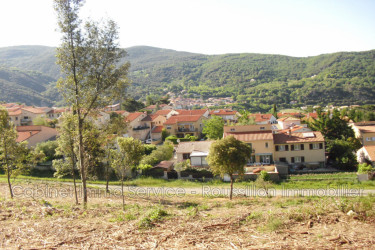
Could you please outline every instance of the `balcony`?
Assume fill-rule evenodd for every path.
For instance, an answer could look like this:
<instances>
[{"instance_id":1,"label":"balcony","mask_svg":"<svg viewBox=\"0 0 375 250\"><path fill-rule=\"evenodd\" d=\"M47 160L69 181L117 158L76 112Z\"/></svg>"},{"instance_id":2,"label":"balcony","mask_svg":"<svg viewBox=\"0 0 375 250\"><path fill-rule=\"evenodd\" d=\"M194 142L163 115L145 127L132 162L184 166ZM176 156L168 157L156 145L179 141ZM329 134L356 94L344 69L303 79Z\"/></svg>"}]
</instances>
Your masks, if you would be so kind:
<instances>
[{"instance_id":1,"label":"balcony","mask_svg":"<svg viewBox=\"0 0 375 250\"><path fill-rule=\"evenodd\" d=\"M150 127L148 126L139 126L137 127L133 127L133 130L141 130L150 129Z\"/></svg>"},{"instance_id":2,"label":"balcony","mask_svg":"<svg viewBox=\"0 0 375 250\"><path fill-rule=\"evenodd\" d=\"M196 128L188 128L182 127L177 129L176 128L176 133L193 132L198 132L198 129Z\"/></svg>"},{"instance_id":3,"label":"balcony","mask_svg":"<svg viewBox=\"0 0 375 250\"><path fill-rule=\"evenodd\" d=\"M20 119L20 124L23 125L31 125L32 123L32 119L28 118L26 119Z\"/></svg>"}]
</instances>

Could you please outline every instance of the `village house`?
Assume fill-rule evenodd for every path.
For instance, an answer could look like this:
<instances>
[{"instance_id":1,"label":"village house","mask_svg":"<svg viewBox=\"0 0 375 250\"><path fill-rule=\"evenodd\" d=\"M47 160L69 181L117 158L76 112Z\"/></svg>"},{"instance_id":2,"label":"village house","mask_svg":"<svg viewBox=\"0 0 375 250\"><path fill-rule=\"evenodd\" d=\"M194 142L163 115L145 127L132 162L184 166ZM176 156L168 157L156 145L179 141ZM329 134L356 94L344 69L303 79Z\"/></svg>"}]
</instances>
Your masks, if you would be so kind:
<instances>
[{"instance_id":1,"label":"village house","mask_svg":"<svg viewBox=\"0 0 375 250\"><path fill-rule=\"evenodd\" d=\"M163 126L153 126L151 132L151 139L150 137L151 141L150 140L151 144L158 144L162 142L162 136Z\"/></svg>"},{"instance_id":2,"label":"village house","mask_svg":"<svg viewBox=\"0 0 375 250\"><path fill-rule=\"evenodd\" d=\"M18 136L16 141L19 142L27 141L28 143L28 147L33 147L37 144L43 142L54 140L56 140L56 137L58 133L56 129L48 127L42 126L36 126L30 125L32 126L17 126L16 129Z\"/></svg>"},{"instance_id":3,"label":"village house","mask_svg":"<svg viewBox=\"0 0 375 250\"><path fill-rule=\"evenodd\" d=\"M375 145L375 121L371 122L368 122L352 123L349 124L352 128L355 134L356 138L358 138L361 142L363 146L366 146Z\"/></svg>"},{"instance_id":4,"label":"village house","mask_svg":"<svg viewBox=\"0 0 375 250\"><path fill-rule=\"evenodd\" d=\"M151 118L146 114L148 113L138 112L133 112L135 113L130 113L125 119L126 122L128 122L128 128L127 133L123 136L126 137L132 137L139 140L144 141L150 137L151 127Z\"/></svg>"},{"instance_id":5,"label":"village house","mask_svg":"<svg viewBox=\"0 0 375 250\"><path fill-rule=\"evenodd\" d=\"M273 164L274 154L273 134L271 130L271 124L265 124L263 125L248 125L226 126L224 128L224 138L228 136L233 136L237 139L248 144L252 147L252 153L248 162L248 165L254 165Z\"/></svg>"},{"instance_id":6,"label":"village house","mask_svg":"<svg viewBox=\"0 0 375 250\"><path fill-rule=\"evenodd\" d=\"M51 120L60 118L63 114L69 110L70 109L64 108L54 108L52 109L46 113L46 117Z\"/></svg>"},{"instance_id":7,"label":"village house","mask_svg":"<svg viewBox=\"0 0 375 250\"><path fill-rule=\"evenodd\" d=\"M285 129L289 129L290 127L294 127L296 125L301 125L301 122L299 118L291 117L285 117L277 119L277 123L279 128L283 130Z\"/></svg>"},{"instance_id":8,"label":"village house","mask_svg":"<svg viewBox=\"0 0 375 250\"><path fill-rule=\"evenodd\" d=\"M352 128L354 132L357 139L359 139L363 146L362 148L357 151L356 156L357 154L357 159L359 163L369 163L375 166L375 122L373 121L371 122L367 122L351 123L349 124Z\"/></svg>"},{"instance_id":9,"label":"village house","mask_svg":"<svg viewBox=\"0 0 375 250\"><path fill-rule=\"evenodd\" d=\"M120 103L117 104L109 105L104 108L105 113L106 112L114 111L118 111L122 108L120 108Z\"/></svg>"},{"instance_id":10,"label":"village house","mask_svg":"<svg viewBox=\"0 0 375 250\"><path fill-rule=\"evenodd\" d=\"M239 113L238 111L235 111L227 109L221 109L217 110L211 110L209 114L211 118L214 115L221 117L226 123L236 123L238 119Z\"/></svg>"},{"instance_id":11,"label":"village house","mask_svg":"<svg viewBox=\"0 0 375 250\"><path fill-rule=\"evenodd\" d=\"M164 123L164 127L170 135L174 135L180 138L182 138L188 135L195 136L200 138L202 133L203 127L203 121L207 119L209 114L208 110L176 110L178 113L178 115L173 115Z\"/></svg>"},{"instance_id":12,"label":"village house","mask_svg":"<svg viewBox=\"0 0 375 250\"><path fill-rule=\"evenodd\" d=\"M176 111L172 109L167 109L165 110L159 110L152 114L152 115L156 115L166 117L164 118L169 119L172 115L176 115L180 114Z\"/></svg>"},{"instance_id":13,"label":"village house","mask_svg":"<svg viewBox=\"0 0 375 250\"><path fill-rule=\"evenodd\" d=\"M152 113L153 113L159 110L170 110L174 108L172 106L165 104L156 105L158 104L155 105L150 105L144 108L144 110L148 111Z\"/></svg>"},{"instance_id":14,"label":"village house","mask_svg":"<svg viewBox=\"0 0 375 250\"><path fill-rule=\"evenodd\" d=\"M177 162L181 162L189 159L192 167L202 167L207 168L209 167L206 158L208 156L210 148L213 142L214 141L195 141L191 142L180 142L176 150Z\"/></svg>"},{"instance_id":15,"label":"village house","mask_svg":"<svg viewBox=\"0 0 375 250\"><path fill-rule=\"evenodd\" d=\"M7 109L9 116L11 120L15 125L16 126L23 126L32 125L33 118L34 119L38 117L42 117L47 118L47 113L51 111L51 108L44 108L24 107L14 107L16 108L11 108Z\"/></svg>"},{"instance_id":16,"label":"village house","mask_svg":"<svg viewBox=\"0 0 375 250\"><path fill-rule=\"evenodd\" d=\"M254 118L255 123L258 124L277 124L277 120L272 114L268 114L254 113L256 114L251 114L250 113L249 118Z\"/></svg>"},{"instance_id":17,"label":"village house","mask_svg":"<svg viewBox=\"0 0 375 250\"><path fill-rule=\"evenodd\" d=\"M375 166L375 145L367 145L369 146L364 146L360 149L358 150L356 154L357 156L357 161L360 163L366 163L371 164L374 168Z\"/></svg>"},{"instance_id":18,"label":"village house","mask_svg":"<svg viewBox=\"0 0 375 250\"><path fill-rule=\"evenodd\" d=\"M293 133L290 132L286 133L281 133L273 135L275 161L291 164L293 168L304 167L316 168L325 166L325 148L324 143L325 141L323 135L319 132L315 132Z\"/></svg>"}]
</instances>

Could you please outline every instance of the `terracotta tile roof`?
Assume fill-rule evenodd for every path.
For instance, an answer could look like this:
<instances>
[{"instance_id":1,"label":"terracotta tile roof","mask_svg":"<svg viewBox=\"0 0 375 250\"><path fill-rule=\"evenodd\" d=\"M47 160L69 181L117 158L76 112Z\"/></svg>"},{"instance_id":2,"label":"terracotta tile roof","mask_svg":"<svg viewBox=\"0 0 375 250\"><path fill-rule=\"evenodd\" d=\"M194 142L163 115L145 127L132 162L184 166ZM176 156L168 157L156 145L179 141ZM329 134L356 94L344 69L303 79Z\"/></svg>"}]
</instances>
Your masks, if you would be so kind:
<instances>
[{"instance_id":1,"label":"terracotta tile roof","mask_svg":"<svg viewBox=\"0 0 375 250\"><path fill-rule=\"evenodd\" d=\"M26 140L38 133L40 133L40 131L27 131L23 132L18 132L18 136L16 140L16 142L21 142Z\"/></svg>"},{"instance_id":2,"label":"terracotta tile roof","mask_svg":"<svg viewBox=\"0 0 375 250\"><path fill-rule=\"evenodd\" d=\"M255 118L255 122L260 122L269 121L271 119L272 115L273 114L262 114L256 113L258 114L250 114L249 117L253 117Z\"/></svg>"},{"instance_id":3,"label":"terracotta tile roof","mask_svg":"<svg viewBox=\"0 0 375 250\"><path fill-rule=\"evenodd\" d=\"M165 116L169 114L172 110L159 110L155 112L154 115L160 115Z\"/></svg>"},{"instance_id":4,"label":"terracotta tile roof","mask_svg":"<svg viewBox=\"0 0 375 250\"><path fill-rule=\"evenodd\" d=\"M308 113L307 116L308 118L312 118L317 119L318 118L318 114L316 113Z\"/></svg>"},{"instance_id":5,"label":"terracotta tile roof","mask_svg":"<svg viewBox=\"0 0 375 250\"><path fill-rule=\"evenodd\" d=\"M30 125L28 126L17 126L16 128L17 132L28 131L40 131L42 130L42 126L34 125Z\"/></svg>"},{"instance_id":6,"label":"terracotta tile roof","mask_svg":"<svg viewBox=\"0 0 375 250\"><path fill-rule=\"evenodd\" d=\"M312 132L292 133L289 137L289 134L285 133L275 134L273 135L274 139L274 144L286 144L290 143L309 142L324 142L324 138L321 132L317 132L316 131ZM313 135L313 137L309 137L308 135Z\"/></svg>"},{"instance_id":7,"label":"terracotta tile roof","mask_svg":"<svg viewBox=\"0 0 375 250\"><path fill-rule=\"evenodd\" d=\"M364 146L364 147L367 152L369 156L370 160L375 162L375 145L373 146Z\"/></svg>"},{"instance_id":8,"label":"terracotta tile roof","mask_svg":"<svg viewBox=\"0 0 375 250\"><path fill-rule=\"evenodd\" d=\"M278 113L277 115L279 118L287 116L291 116L297 118L301 118L305 117L305 114L298 112L291 112L289 113Z\"/></svg>"},{"instance_id":9,"label":"terracotta tile roof","mask_svg":"<svg viewBox=\"0 0 375 250\"><path fill-rule=\"evenodd\" d=\"M24 110L32 113L39 114L45 113L45 111L41 108L27 107L23 107L25 108L21 108Z\"/></svg>"},{"instance_id":10,"label":"terracotta tile roof","mask_svg":"<svg viewBox=\"0 0 375 250\"><path fill-rule=\"evenodd\" d=\"M150 105L145 108L146 109L156 109L157 107L157 105ZM159 107L161 108L167 106L167 104L160 104Z\"/></svg>"},{"instance_id":11,"label":"terracotta tile roof","mask_svg":"<svg viewBox=\"0 0 375 250\"><path fill-rule=\"evenodd\" d=\"M138 118L140 115L145 114L142 112L135 112L133 113L129 113L129 115L125 117L125 119L126 121L131 122Z\"/></svg>"},{"instance_id":12,"label":"terracotta tile roof","mask_svg":"<svg viewBox=\"0 0 375 250\"><path fill-rule=\"evenodd\" d=\"M11 108L21 108L25 106L23 105L22 105L15 103L3 103L5 104L0 104L2 106L6 108L6 109Z\"/></svg>"},{"instance_id":13,"label":"terracotta tile roof","mask_svg":"<svg viewBox=\"0 0 375 250\"><path fill-rule=\"evenodd\" d=\"M156 107L156 105L150 105L145 108L143 109L155 109Z\"/></svg>"},{"instance_id":14,"label":"terracotta tile roof","mask_svg":"<svg viewBox=\"0 0 375 250\"><path fill-rule=\"evenodd\" d=\"M289 121L300 121L300 119L299 118L291 117L283 117L277 120L278 121L282 121L280 122Z\"/></svg>"},{"instance_id":15,"label":"terracotta tile roof","mask_svg":"<svg viewBox=\"0 0 375 250\"><path fill-rule=\"evenodd\" d=\"M199 115L201 116L207 112L207 109L190 110L179 109L181 110L175 110L181 115Z\"/></svg>"},{"instance_id":16,"label":"terracotta tile roof","mask_svg":"<svg viewBox=\"0 0 375 250\"><path fill-rule=\"evenodd\" d=\"M291 131L292 132L305 128L305 127L298 125L296 125L287 129L277 131L279 132L277 133L288 133L290 129Z\"/></svg>"},{"instance_id":17,"label":"terracotta tile roof","mask_svg":"<svg viewBox=\"0 0 375 250\"><path fill-rule=\"evenodd\" d=\"M375 125L371 126L357 126L358 130L362 133L375 133Z\"/></svg>"},{"instance_id":18,"label":"terracotta tile roof","mask_svg":"<svg viewBox=\"0 0 375 250\"><path fill-rule=\"evenodd\" d=\"M264 131L258 132L260 131L257 131L253 132L228 132L224 133L224 138L228 136L233 136L238 140L245 142L255 141L262 140L273 140L273 136L272 131Z\"/></svg>"},{"instance_id":19,"label":"terracotta tile roof","mask_svg":"<svg viewBox=\"0 0 375 250\"><path fill-rule=\"evenodd\" d=\"M164 127L162 126L157 126L153 128L152 133L161 133Z\"/></svg>"},{"instance_id":20,"label":"terracotta tile roof","mask_svg":"<svg viewBox=\"0 0 375 250\"><path fill-rule=\"evenodd\" d=\"M53 113L62 113L67 111L69 109L65 108L59 108L57 109L53 109Z\"/></svg>"},{"instance_id":21,"label":"terracotta tile roof","mask_svg":"<svg viewBox=\"0 0 375 250\"><path fill-rule=\"evenodd\" d=\"M30 125L32 126L17 126L16 128L18 136L16 141L19 142L25 141L26 140L42 131L42 127L40 126Z\"/></svg>"},{"instance_id":22,"label":"terracotta tile roof","mask_svg":"<svg viewBox=\"0 0 375 250\"><path fill-rule=\"evenodd\" d=\"M150 116L152 121L153 121L161 115L152 114L150 115L148 116Z\"/></svg>"},{"instance_id":23,"label":"terracotta tile roof","mask_svg":"<svg viewBox=\"0 0 375 250\"><path fill-rule=\"evenodd\" d=\"M174 162L172 161L161 161L160 163L155 166L155 168L163 168L165 170L171 170L171 169L174 164Z\"/></svg>"},{"instance_id":24,"label":"terracotta tile roof","mask_svg":"<svg viewBox=\"0 0 375 250\"><path fill-rule=\"evenodd\" d=\"M368 126L375 125L375 121L365 121L367 122L362 122L354 123L355 126Z\"/></svg>"},{"instance_id":25,"label":"terracotta tile roof","mask_svg":"<svg viewBox=\"0 0 375 250\"><path fill-rule=\"evenodd\" d=\"M209 152L209 150L211 146L214 141L194 141L192 142L180 142L176 150L176 153L190 153L194 151L207 152Z\"/></svg>"},{"instance_id":26,"label":"terracotta tile roof","mask_svg":"<svg viewBox=\"0 0 375 250\"><path fill-rule=\"evenodd\" d=\"M214 110L210 111L210 115L234 115L238 112L236 111L225 109L220 109L218 110Z\"/></svg>"},{"instance_id":27,"label":"terracotta tile roof","mask_svg":"<svg viewBox=\"0 0 375 250\"><path fill-rule=\"evenodd\" d=\"M175 124L179 122L195 122L199 120L202 116L200 115L175 115L177 116L172 116L163 124L168 125L170 125Z\"/></svg>"},{"instance_id":28,"label":"terracotta tile roof","mask_svg":"<svg viewBox=\"0 0 375 250\"><path fill-rule=\"evenodd\" d=\"M14 116L21 115L22 114L22 110L20 109L11 109L14 111L8 110L9 117L10 116Z\"/></svg>"},{"instance_id":29,"label":"terracotta tile roof","mask_svg":"<svg viewBox=\"0 0 375 250\"><path fill-rule=\"evenodd\" d=\"M150 115L148 115L145 117L140 121L152 121L152 117Z\"/></svg>"}]
</instances>

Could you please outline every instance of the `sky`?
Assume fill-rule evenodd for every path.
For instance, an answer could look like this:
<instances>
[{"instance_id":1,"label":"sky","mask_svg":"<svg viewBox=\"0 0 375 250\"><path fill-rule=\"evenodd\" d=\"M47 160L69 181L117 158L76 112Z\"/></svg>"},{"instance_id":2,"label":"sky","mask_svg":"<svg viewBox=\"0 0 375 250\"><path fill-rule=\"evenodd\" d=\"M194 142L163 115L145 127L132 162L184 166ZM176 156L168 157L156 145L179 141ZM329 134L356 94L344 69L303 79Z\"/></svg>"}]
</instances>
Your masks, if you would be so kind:
<instances>
[{"instance_id":1,"label":"sky","mask_svg":"<svg viewBox=\"0 0 375 250\"><path fill-rule=\"evenodd\" d=\"M375 49L375 0L87 0L80 13L82 19L89 18L95 20L110 18L119 25L120 45L124 48L143 45L204 54L250 53L278 54L303 57L342 51L363 51ZM61 34L57 30L57 22L52 0L1 0L0 5L0 26L1 30L0 47L24 45L32 45L59 46Z\"/></svg>"}]
</instances>

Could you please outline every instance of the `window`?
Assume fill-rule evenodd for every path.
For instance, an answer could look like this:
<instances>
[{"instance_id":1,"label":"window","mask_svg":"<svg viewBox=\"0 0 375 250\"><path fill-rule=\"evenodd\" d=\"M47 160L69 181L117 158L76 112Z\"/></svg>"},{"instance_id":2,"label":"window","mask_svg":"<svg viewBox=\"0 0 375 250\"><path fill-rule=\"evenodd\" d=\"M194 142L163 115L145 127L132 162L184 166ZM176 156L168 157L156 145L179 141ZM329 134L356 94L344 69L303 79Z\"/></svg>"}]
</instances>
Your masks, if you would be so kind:
<instances>
[{"instance_id":1,"label":"window","mask_svg":"<svg viewBox=\"0 0 375 250\"><path fill-rule=\"evenodd\" d=\"M291 157L291 163L303 163L305 160L303 156L294 156L296 157Z\"/></svg>"},{"instance_id":2,"label":"window","mask_svg":"<svg viewBox=\"0 0 375 250\"><path fill-rule=\"evenodd\" d=\"M371 141L371 137L366 137L366 141Z\"/></svg>"},{"instance_id":3,"label":"window","mask_svg":"<svg viewBox=\"0 0 375 250\"><path fill-rule=\"evenodd\" d=\"M278 151L288 151L289 150L289 146L287 145L277 145L276 147L275 145L275 150Z\"/></svg>"},{"instance_id":4,"label":"window","mask_svg":"<svg viewBox=\"0 0 375 250\"><path fill-rule=\"evenodd\" d=\"M190 153L184 153L183 156L184 161L185 160L190 159Z\"/></svg>"},{"instance_id":5,"label":"window","mask_svg":"<svg viewBox=\"0 0 375 250\"><path fill-rule=\"evenodd\" d=\"M265 130L265 127L260 127L260 130Z\"/></svg>"},{"instance_id":6,"label":"window","mask_svg":"<svg viewBox=\"0 0 375 250\"><path fill-rule=\"evenodd\" d=\"M235 131L235 128L231 128L230 131L233 132Z\"/></svg>"},{"instance_id":7,"label":"window","mask_svg":"<svg viewBox=\"0 0 375 250\"><path fill-rule=\"evenodd\" d=\"M316 143L308 145L310 146L310 150L323 149L323 143Z\"/></svg>"},{"instance_id":8,"label":"window","mask_svg":"<svg viewBox=\"0 0 375 250\"><path fill-rule=\"evenodd\" d=\"M295 144L297 145L291 145L291 150L293 151L297 151L301 150L300 144Z\"/></svg>"},{"instance_id":9,"label":"window","mask_svg":"<svg viewBox=\"0 0 375 250\"><path fill-rule=\"evenodd\" d=\"M282 157L278 159L280 160L278 161L283 162L287 162L287 161L285 157Z\"/></svg>"},{"instance_id":10,"label":"window","mask_svg":"<svg viewBox=\"0 0 375 250\"><path fill-rule=\"evenodd\" d=\"M171 126L166 126L167 129L171 129Z\"/></svg>"},{"instance_id":11,"label":"window","mask_svg":"<svg viewBox=\"0 0 375 250\"><path fill-rule=\"evenodd\" d=\"M265 142L265 148L268 148L269 144L268 146L268 142Z\"/></svg>"},{"instance_id":12,"label":"window","mask_svg":"<svg viewBox=\"0 0 375 250\"><path fill-rule=\"evenodd\" d=\"M261 155L260 157L260 161L261 163L270 164L271 160L271 156L269 155Z\"/></svg>"},{"instance_id":13,"label":"window","mask_svg":"<svg viewBox=\"0 0 375 250\"><path fill-rule=\"evenodd\" d=\"M375 141L375 137L372 137L372 141Z\"/></svg>"}]
</instances>

